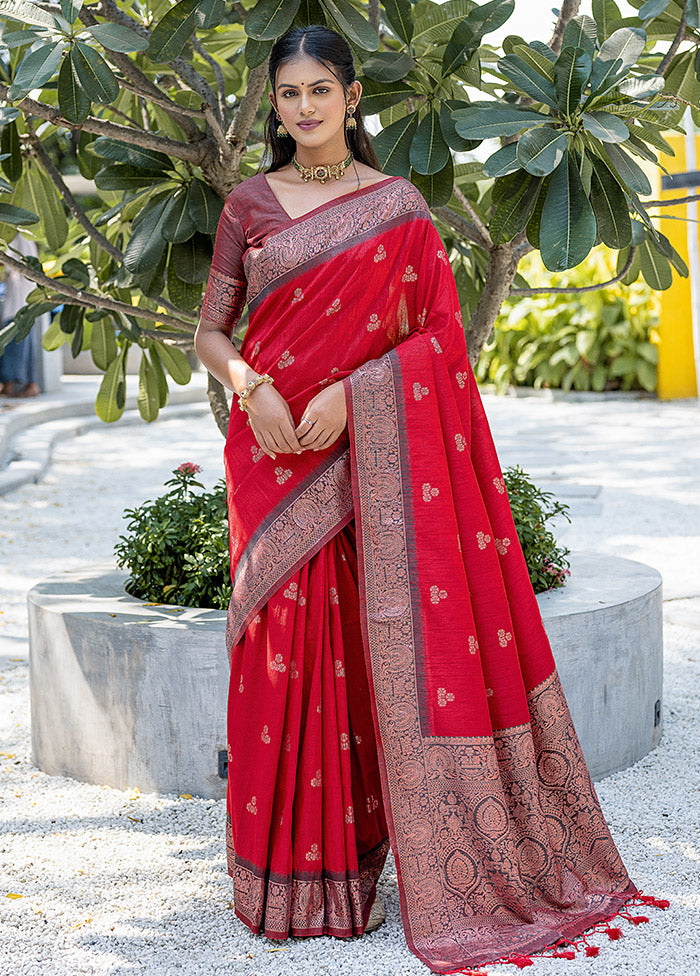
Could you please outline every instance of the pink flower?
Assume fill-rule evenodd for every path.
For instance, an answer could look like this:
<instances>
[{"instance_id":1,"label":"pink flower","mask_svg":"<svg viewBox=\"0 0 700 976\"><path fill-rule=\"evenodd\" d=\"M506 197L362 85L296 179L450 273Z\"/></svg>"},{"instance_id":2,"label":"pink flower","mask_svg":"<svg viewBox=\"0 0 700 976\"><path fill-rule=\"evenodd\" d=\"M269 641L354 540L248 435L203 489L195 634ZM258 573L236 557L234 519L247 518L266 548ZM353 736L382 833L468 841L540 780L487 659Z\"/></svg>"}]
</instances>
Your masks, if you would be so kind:
<instances>
[{"instance_id":1,"label":"pink flower","mask_svg":"<svg viewBox=\"0 0 700 976\"><path fill-rule=\"evenodd\" d=\"M175 470L187 473L192 474L199 472L203 469L199 466L191 462L184 462Z\"/></svg>"}]
</instances>

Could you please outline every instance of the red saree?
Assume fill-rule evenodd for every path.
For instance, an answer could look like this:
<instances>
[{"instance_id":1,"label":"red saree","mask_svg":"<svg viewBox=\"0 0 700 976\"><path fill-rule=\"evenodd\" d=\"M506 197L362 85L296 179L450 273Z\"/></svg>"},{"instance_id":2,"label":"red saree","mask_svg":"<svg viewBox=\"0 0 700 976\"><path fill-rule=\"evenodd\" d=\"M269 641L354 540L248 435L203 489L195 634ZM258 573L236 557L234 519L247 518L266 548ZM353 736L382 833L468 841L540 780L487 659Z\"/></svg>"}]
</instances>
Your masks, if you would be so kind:
<instances>
[{"instance_id":1,"label":"red saree","mask_svg":"<svg viewBox=\"0 0 700 976\"><path fill-rule=\"evenodd\" d=\"M512 519L503 477L467 354L456 287L447 255L422 195L408 180L391 176L292 219L285 214L262 173L230 193L221 220L202 316L235 323L247 298L250 319L241 354L253 368L271 373L297 424L308 401L325 383L344 382L349 427L326 452L264 456L242 412L232 408L225 450L233 589L225 638L231 661L229 720L228 856L237 917L268 936L362 933L390 842L397 864L403 926L408 946L434 972L442 973L548 947L609 918L636 894L607 828L573 728Z\"/></svg>"}]
</instances>

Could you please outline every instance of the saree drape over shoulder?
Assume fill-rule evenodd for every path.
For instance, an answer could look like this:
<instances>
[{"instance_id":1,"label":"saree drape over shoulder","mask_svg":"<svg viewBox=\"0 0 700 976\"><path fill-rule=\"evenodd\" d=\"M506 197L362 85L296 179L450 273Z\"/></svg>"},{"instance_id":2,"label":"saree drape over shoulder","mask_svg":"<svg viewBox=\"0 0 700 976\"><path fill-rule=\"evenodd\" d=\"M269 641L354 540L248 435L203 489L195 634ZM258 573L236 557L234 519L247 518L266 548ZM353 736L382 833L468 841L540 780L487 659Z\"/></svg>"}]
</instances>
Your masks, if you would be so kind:
<instances>
[{"instance_id":1,"label":"saree drape over shoulder","mask_svg":"<svg viewBox=\"0 0 700 976\"><path fill-rule=\"evenodd\" d=\"M254 930L272 937L326 933L345 935L362 932L390 841L396 859L403 926L408 946L435 973L542 949L608 918L636 894L605 823L566 704L512 518L506 488L467 353L456 286L448 257L421 192L398 176L350 192L293 220L283 211L263 173L237 186L225 202L202 316L215 321L236 322L247 300L250 319L241 354L255 370L271 373L297 424L309 399L330 382L344 383L349 427L334 445L319 453L264 455L234 401L225 449L233 590L225 638L230 657L228 851L237 914Z\"/></svg>"}]
</instances>

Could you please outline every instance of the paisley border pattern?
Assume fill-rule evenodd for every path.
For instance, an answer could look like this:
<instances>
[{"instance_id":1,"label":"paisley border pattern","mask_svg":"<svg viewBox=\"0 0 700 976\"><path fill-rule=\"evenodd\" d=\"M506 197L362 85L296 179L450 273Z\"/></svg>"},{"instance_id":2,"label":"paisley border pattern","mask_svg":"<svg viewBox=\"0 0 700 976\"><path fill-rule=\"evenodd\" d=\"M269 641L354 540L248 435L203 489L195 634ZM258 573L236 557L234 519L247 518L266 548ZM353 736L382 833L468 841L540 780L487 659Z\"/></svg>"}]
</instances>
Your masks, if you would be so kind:
<instances>
[{"instance_id":1,"label":"paisley border pattern","mask_svg":"<svg viewBox=\"0 0 700 976\"><path fill-rule=\"evenodd\" d=\"M296 873L289 875L265 872L236 855L233 845L230 818L227 814L226 839L228 873L234 880L235 914L256 934L262 933L268 938L283 939L289 936L311 936L325 934L343 937L362 933L367 922L373 894L387 858L390 846L388 837L359 859L359 868L357 872L340 875L329 871Z\"/></svg>"},{"instance_id":2,"label":"paisley border pattern","mask_svg":"<svg viewBox=\"0 0 700 976\"><path fill-rule=\"evenodd\" d=\"M245 260L246 274L248 281L248 307L250 313L261 303L269 292L296 274L302 265L309 267L325 262L330 255L346 250L359 242L376 236L378 229L384 230L414 219L432 218L421 193L408 180L400 179L357 198L341 201L321 213L311 214L300 232L300 223L284 228L270 236L260 250L248 252Z\"/></svg>"},{"instance_id":3,"label":"paisley border pattern","mask_svg":"<svg viewBox=\"0 0 700 976\"><path fill-rule=\"evenodd\" d=\"M275 592L334 535L352 520L354 512L350 470L350 456L346 447L341 452L330 455L325 464L285 497L251 538L236 567L233 589L227 613L226 648L230 660L232 649L241 637L251 619Z\"/></svg>"},{"instance_id":4,"label":"paisley border pattern","mask_svg":"<svg viewBox=\"0 0 700 976\"><path fill-rule=\"evenodd\" d=\"M345 379L350 405L349 416L361 589L361 616L387 822L399 872L403 923L409 948L435 972L450 972L461 966L477 966L514 953L529 953L576 934L611 915L635 893L604 820L555 670L527 695L531 722L478 737L428 737L421 734L418 614L407 543L405 510L411 503L405 480L405 460L397 418L401 399L401 363L397 349L366 364Z\"/></svg>"}]
</instances>

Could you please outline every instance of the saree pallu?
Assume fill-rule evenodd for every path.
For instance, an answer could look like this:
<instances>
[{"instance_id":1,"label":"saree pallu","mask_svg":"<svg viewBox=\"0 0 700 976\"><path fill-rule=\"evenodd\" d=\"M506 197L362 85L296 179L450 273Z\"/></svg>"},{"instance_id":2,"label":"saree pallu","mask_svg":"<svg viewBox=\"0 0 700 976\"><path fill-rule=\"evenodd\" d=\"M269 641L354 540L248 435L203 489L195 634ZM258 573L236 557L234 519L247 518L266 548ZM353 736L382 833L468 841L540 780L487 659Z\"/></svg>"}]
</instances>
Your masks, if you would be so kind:
<instances>
[{"instance_id":1,"label":"saree pallu","mask_svg":"<svg viewBox=\"0 0 700 976\"><path fill-rule=\"evenodd\" d=\"M329 811L306 816L300 799L299 853L281 863L241 864L236 846L262 830L275 848L276 795L265 799L266 817L257 820L249 796L230 793L229 870L250 888L257 883L258 916L274 884L315 892L305 910L309 932L332 931L336 916L343 931L362 931L389 839L396 859L403 926L408 946L434 972L442 973L544 948L609 918L636 894L605 823L566 704L514 525L502 473L467 354L456 286L447 254L420 191L402 177L391 177L323 205L300 218L279 219L274 231L252 248L247 222L261 199L275 207L263 173L237 186L227 201L230 236L221 231L207 293L211 317L216 301L237 310L247 294L249 323L241 354L254 369L271 373L297 424L310 398L329 382L343 382L348 412L348 428L333 446L319 453L263 455L242 412L232 409L224 456L227 482L233 589L225 639L232 663L229 726L231 756L238 749L235 692L246 659L251 676L258 669L258 720L283 735L273 693L281 671L323 642L325 675L341 642L357 678L359 649L364 660L375 753L356 760L347 785L337 763L340 736L352 734L332 717L321 727L305 720L317 756L327 757L337 794ZM350 794L371 814L346 862L345 878L334 875L332 852L343 848L342 805ZM276 782L260 765L245 773L245 747L233 777L250 794L253 781ZM327 674L325 688L342 722L355 689L339 689ZM325 759L298 767L294 788L309 792L308 777L323 778ZM298 596L314 577L326 595L299 615ZM329 875L298 868L315 843ZM347 559L349 542L358 559L338 586L339 545ZM223 263L226 242L240 241L240 271ZM279 749L277 787L284 791L292 776ZM284 706L297 726L300 695ZM313 710L315 692L309 690L302 707ZM329 613L334 597L344 613Z\"/></svg>"}]
</instances>

